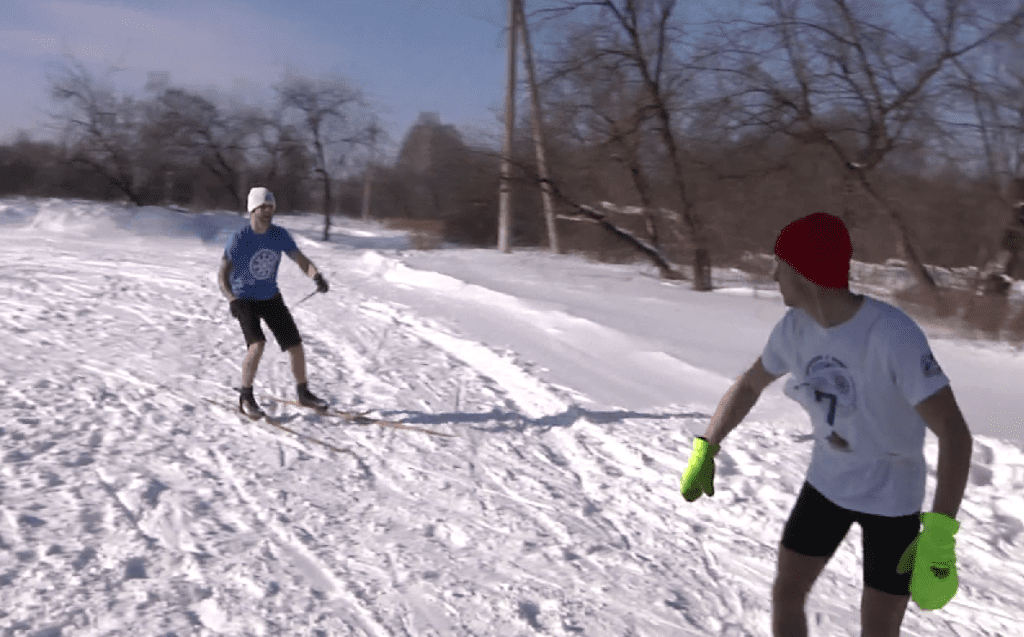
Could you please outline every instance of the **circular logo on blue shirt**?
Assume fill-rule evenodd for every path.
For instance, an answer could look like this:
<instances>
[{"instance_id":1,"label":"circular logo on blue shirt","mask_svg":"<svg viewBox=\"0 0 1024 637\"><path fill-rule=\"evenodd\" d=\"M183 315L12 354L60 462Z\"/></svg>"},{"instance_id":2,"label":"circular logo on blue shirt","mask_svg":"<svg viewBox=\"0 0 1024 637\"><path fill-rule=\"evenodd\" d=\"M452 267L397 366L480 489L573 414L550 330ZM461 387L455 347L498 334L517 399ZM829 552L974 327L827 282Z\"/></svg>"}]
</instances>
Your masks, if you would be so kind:
<instances>
[{"instance_id":1,"label":"circular logo on blue shirt","mask_svg":"<svg viewBox=\"0 0 1024 637\"><path fill-rule=\"evenodd\" d=\"M256 252L251 259L249 265L250 272L256 280L264 280L273 277L279 258L279 256L275 251L265 248Z\"/></svg>"}]
</instances>

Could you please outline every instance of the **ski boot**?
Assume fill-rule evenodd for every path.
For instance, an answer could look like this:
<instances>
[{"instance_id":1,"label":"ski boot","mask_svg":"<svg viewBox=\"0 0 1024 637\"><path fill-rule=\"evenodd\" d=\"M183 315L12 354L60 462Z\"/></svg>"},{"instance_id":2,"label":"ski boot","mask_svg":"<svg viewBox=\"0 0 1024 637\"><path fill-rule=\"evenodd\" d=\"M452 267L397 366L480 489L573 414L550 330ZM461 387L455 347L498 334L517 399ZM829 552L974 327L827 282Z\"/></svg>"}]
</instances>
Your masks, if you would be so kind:
<instances>
[{"instance_id":1,"label":"ski boot","mask_svg":"<svg viewBox=\"0 0 1024 637\"><path fill-rule=\"evenodd\" d=\"M256 402L253 393L252 387L242 388L240 392L239 409L245 415L255 419L266 417L266 412Z\"/></svg>"},{"instance_id":2,"label":"ski boot","mask_svg":"<svg viewBox=\"0 0 1024 637\"><path fill-rule=\"evenodd\" d=\"M300 404L314 409L320 411L326 410L329 406L327 402L311 393L308 388L307 383L297 384L297 389L298 399Z\"/></svg>"}]
</instances>

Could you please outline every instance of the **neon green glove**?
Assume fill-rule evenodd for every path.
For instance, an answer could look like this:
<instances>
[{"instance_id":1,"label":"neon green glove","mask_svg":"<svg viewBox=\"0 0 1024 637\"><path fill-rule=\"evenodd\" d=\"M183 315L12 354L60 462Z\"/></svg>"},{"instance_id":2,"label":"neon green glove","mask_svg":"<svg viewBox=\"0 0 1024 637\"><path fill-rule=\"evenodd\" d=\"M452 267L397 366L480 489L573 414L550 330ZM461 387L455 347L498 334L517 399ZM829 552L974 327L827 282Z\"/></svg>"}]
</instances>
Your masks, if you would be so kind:
<instances>
[{"instance_id":1,"label":"neon green glove","mask_svg":"<svg viewBox=\"0 0 1024 637\"><path fill-rule=\"evenodd\" d=\"M954 536L960 525L955 519L941 513L927 512L921 515L923 530L904 552L897 567L897 573L904 574L912 571L910 586L911 597L919 607L925 610L940 609L955 596L958 586Z\"/></svg>"},{"instance_id":2,"label":"neon green glove","mask_svg":"<svg viewBox=\"0 0 1024 637\"><path fill-rule=\"evenodd\" d=\"M710 497L714 495L713 479L714 475L714 457L720 449L720 445L709 443L704 437L696 437L693 444L693 451L690 457L689 462L681 478L681 493L687 501L692 502L699 498L703 492Z\"/></svg>"}]
</instances>

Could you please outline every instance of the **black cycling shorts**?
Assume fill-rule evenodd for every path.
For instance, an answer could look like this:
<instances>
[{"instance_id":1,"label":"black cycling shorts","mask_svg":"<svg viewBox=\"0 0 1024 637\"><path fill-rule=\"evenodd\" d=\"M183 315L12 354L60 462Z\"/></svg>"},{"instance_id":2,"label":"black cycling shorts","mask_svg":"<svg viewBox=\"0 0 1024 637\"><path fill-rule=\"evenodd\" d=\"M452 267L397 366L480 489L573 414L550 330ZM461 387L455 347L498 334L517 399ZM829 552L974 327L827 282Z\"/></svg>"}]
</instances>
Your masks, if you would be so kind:
<instances>
[{"instance_id":1,"label":"black cycling shorts","mask_svg":"<svg viewBox=\"0 0 1024 637\"><path fill-rule=\"evenodd\" d=\"M250 300L239 305L238 312L238 320L241 326L247 347L257 342L265 341L266 338L260 324L261 317L266 322L283 351L302 343L297 327L292 316L283 302L283 298L280 293L267 300Z\"/></svg>"},{"instance_id":2,"label":"black cycling shorts","mask_svg":"<svg viewBox=\"0 0 1024 637\"><path fill-rule=\"evenodd\" d=\"M901 556L920 532L920 513L899 517L890 517L861 513L845 509L831 502L809 484L805 482L784 529L782 545L800 554L817 557L832 557L854 521L860 524L862 531L863 559L863 581L865 586L895 595L909 595L910 572L902 576L895 571Z\"/></svg>"}]
</instances>

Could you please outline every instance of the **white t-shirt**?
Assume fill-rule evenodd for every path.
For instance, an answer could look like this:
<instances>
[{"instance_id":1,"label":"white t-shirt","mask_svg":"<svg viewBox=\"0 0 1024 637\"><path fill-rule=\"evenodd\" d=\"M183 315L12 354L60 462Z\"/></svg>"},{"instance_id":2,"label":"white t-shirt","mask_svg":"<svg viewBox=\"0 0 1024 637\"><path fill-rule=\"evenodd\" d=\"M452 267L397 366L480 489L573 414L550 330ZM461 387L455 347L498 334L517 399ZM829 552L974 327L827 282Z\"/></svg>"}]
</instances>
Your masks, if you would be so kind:
<instances>
[{"instance_id":1,"label":"white t-shirt","mask_svg":"<svg viewBox=\"0 0 1024 637\"><path fill-rule=\"evenodd\" d=\"M785 384L784 393L804 406L813 423L814 445L806 480L832 502L849 510L895 518L920 512L925 490L926 465L923 452L926 424L913 407L950 383L934 358L924 333L908 315L890 304L865 296L857 313L844 323L825 329L801 309L791 308L775 327L762 354L762 365L772 375L792 374Z\"/></svg>"}]
</instances>

